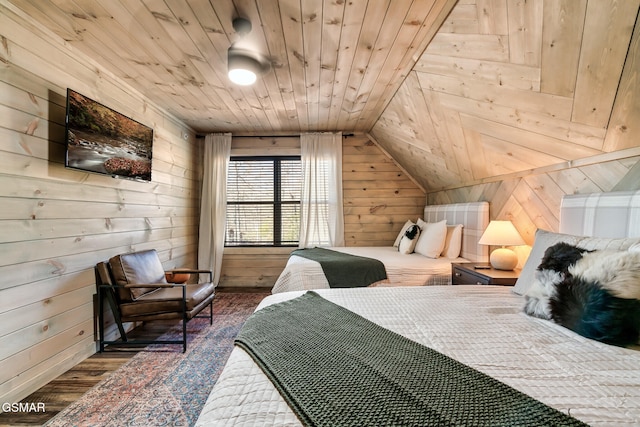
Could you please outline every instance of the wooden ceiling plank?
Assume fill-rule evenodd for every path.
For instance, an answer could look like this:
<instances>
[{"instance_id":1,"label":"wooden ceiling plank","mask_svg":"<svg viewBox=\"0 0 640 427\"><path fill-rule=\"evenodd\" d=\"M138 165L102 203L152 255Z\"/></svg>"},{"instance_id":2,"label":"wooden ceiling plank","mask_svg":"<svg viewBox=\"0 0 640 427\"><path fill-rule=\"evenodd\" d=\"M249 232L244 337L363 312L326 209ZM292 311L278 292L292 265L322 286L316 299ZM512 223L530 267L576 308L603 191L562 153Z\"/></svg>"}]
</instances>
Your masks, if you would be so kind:
<instances>
[{"instance_id":1,"label":"wooden ceiling plank","mask_svg":"<svg viewBox=\"0 0 640 427\"><path fill-rule=\"evenodd\" d=\"M345 2L337 2L333 0L323 0L323 22L320 73L319 97L318 130L332 130L329 124L329 120L335 81L337 76L338 59L338 55L340 51L340 41L342 36L343 22L345 11Z\"/></svg>"},{"instance_id":2,"label":"wooden ceiling plank","mask_svg":"<svg viewBox=\"0 0 640 427\"><path fill-rule=\"evenodd\" d=\"M244 114L239 115L234 114L240 110L235 102L223 88L219 77L201 61L190 61L161 24L161 20L156 19L146 7L140 3L111 1L103 3L104 7L121 20L125 19L125 9L135 21L131 23L131 28L137 28L146 32L143 43L153 43L154 55L159 65L168 72L185 74L188 67L192 77L194 73L198 78L185 77L193 84L180 87L178 83L171 85L162 84L166 79L160 80L156 87L166 92L173 93L171 105L180 107L172 109L172 113L182 117L189 117L200 112L213 110L217 112L225 110L224 117L218 121L222 123L241 123L247 120ZM195 97L201 104L185 110L180 106L184 104L183 96L185 100L191 96ZM191 124L199 123L203 120L187 120ZM196 84L198 80L204 84Z\"/></svg>"},{"instance_id":3,"label":"wooden ceiling plank","mask_svg":"<svg viewBox=\"0 0 640 427\"><path fill-rule=\"evenodd\" d=\"M342 114L342 104L352 73L352 69L355 58L358 51L360 35L368 6L368 0L357 0L350 2L346 2L345 7L341 32L341 36L339 41L337 62L333 84L327 129L332 129L343 130L339 125L339 119Z\"/></svg>"},{"instance_id":4,"label":"wooden ceiling plank","mask_svg":"<svg viewBox=\"0 0 640 427\"><path fill-rule=\"evenodd\" d=\"M524 65L463 58L448 57L437 55L433 55L426 52L416 63L414 71L417 71L434 74L456 76L465 80L473 80L484 81L501 86L510 87L517 89L539 91L539 68Z\"/></svg>"},{"instance_id":5,"label":"wooden ceiling plank","mask_svg":"<svg viewBox=\"0 0 640 427\"><path fill-rule=\"evenodd\" d=\"M441 93L440 100L445 107L454 109L472 116L521 129L560 141L565 141L576 145L571 148L581 152L586 155L592 155L602 151L602 145L605 133L604 129L583 125L566 120L558 119L519 109L513 106L504 106L483 101L467 99L462 97Z\"/></svg>"},{"instance_id":6,"label":"wooden ceiling plank","mask_svg":"<svg viewBox=\"0 0 640 427\"><path fill-rule=\"evenodd\" d=\"M464 80L456 76L447 76L424 73L417 73L421 84L425 89L457 96L504 106L515 106L520 110L533 112L555 118L569 121L571 117L571 110L573 103L573 98L553 95L536 92L510 88L502 86L474 81Z\"/></svg>"},{"instance_id":7,"label":"wooden ceiling plank","mask_svg":"<svg viewBox=\"0 0 640 427\"><path fill-rule=\"evenodd\" d=\"M169 31L173 31L179 35L179 39L190 45L190 53L188 59L191 63L197 63L205 69L207 73L216 72L221 76L221 82L231 94L238 104L247 111L251 110L250 114L253 119L249 124L254 125L261 124L265 126L270 122L267 116L268 109L263 108L253 89L258 85L250 88L237 88L226 79L226 50L220 49L214 51L221 60L214 62L215 66L212 67L211 62L206 59L207 52L213 51L213 47L207 34L189 5L183 0L163 0L168 8L167 15L170 13L176 19L164 18L160 20L162 25ZM189 38L189 43L183 38Z\"/></svg>"},{"instance_id":8,"label":"wooden ceiling plank","mask_svg":"<svg viewBox=\"0 0 640 427\"><path fill-rule=\"evenodd\" d=\"M543 12L543 1L533 1L507 0L507 18L509 29L509 46L510 62L516 64L520 64L539 67L541 60L541 51Z\"/></svg>"},{"instance_id":9,"label":"wooden ceiling plank","mask_svg":"<svg viewBox=\"0 0 640 427\"><path fill-rule=\"evenodd\" d=\"M632 147L640 145L638 138L640 131L640 96L636 95L640 92L640 83L638 80L638 70L640 70L640 12L637 18L633 36L628 51L622 76L605 139L604 150L609 152Z\"/></svg>"},{"instance_id":10,"label":"wooden ceiling plank","mask_svg":"<svg viewBox=\"0 0 640 427\"><path fill-rule=\"evenodd\" d=\"M232 30L231 22L226 22L225 18L236 12L232 4L225 2L204 3L200 1L187 0L192 11L211 43L211 48L203 53L207 61L219 65L212 68L212 72L206 74L206 78L210 78L213 91L205 89L206 96L211 99L213 104L221 107L216 109L216 115L220 109L225 109L236 118L232 120L226 119L228 125L221 128L210 125L200 128L200 132L229 131L239 124L248 124L249 120L245 112L249 107L243 104L242 109L236 100L242 96L234 92L231 83L228 78L226 66L227 62L227 49L231 43L228 35Z\"/></svg>"},{"instance_id":11,"label":"wooden ceiling plank","mask_svg":"<svg viewBox=\"0 0 640 427\"><path fill-rule=\"evenodd\" d=\"M488 164L490 176L495 176L528 170L532 168L544 166L551 164L558 164L563 162L562 158L555 157L546 153L515 144L513 142L501 139L495 136L480 132L482 136L482 147L489 162Z\"/></svg>"},{"instance_id":12,"label":"wooden ceiling plank","mask_svg":"<svg viewBox=\"0 0 640 427\"><path fill-rule=\"evenodd\" d=\"M440 28L442 32L463 34L479 34L479 23L477 5L472 2L467 2L467 4L460 2L455 7L442 23Z\"/></svg>"},{"instance_id":13,"label":"wooden ceiling plank","mask_svg":"<svg viewBox=\"0 0 640 427\"><path fill-rule=\"evenodd\" d=\"M56 0L55 4L65 13L74 17L76 32L83 34L83 43L77 47L86 54L95 58L102 58L98 61L105 67L110 65L118 68L128 81L139 81L143 83L149 81L160 81L161 77L157 75L152 58L143 46L139 45L134 37L129 36L124 28L106 11L92 0L79 1L80 7L75 2Z\"/></svg>"},{"instance_id":14,"label":"wooden ceiling plank","mask_svg":"<svg viewBox=\"0 0 640 427\"><path fill-rule=\"evenodd\" d=\"M84 33L84 37L83 48L98 52L102 52L103 63L111 64L113 69L119 69L121 73L122 78L127 81L133 86L137 86L141 93L146 94L155 93L159 86L154 82L172 81L175 83L170 86L162 85L162 87L166 89L170 87L170 92L174 92L179 83L172 77L162 77L165 73L163 68L151 64L139 63L134 60L123 59L121 56L115 54L117 48L111 48L118 45L113 43L110 34L104 26L100 24L101 20L98 20L97 25L87 25L87 29ZM172 102L168 105L188 105L189 109L196 110L203 107L201 101L202 96L191 96L184 92L180 98L180 104L176 104L173 97L165 98L165 102ZM184 112L177 108L172 110L168 109L172 114L181 114ZM135 71L141 71L145 74L136 74ZM153 73L154 69L161 74ZM91 11L91 15L99 16ZM106 40L107 45L103 44ZM167 72L166 76L170 76Z\"/></svg>"},{"instance_id":15,"label":"wooden ceiling plank","mask_svg":"<svg viewBox=\"0 0 640 427\"><path fill-rule=\"evenodd\" d=\"M576 85L573 115L573 121L603 128L607 126L614 101L619 79L610 76L621 76L627 51L638 12L640 1L636 0L616 1L614 6L609 2L590 1L587 6L585 22L585 27L590 30L584 32Z\"/></svg>"},{"instance_id":16,"label":"wooden ceiling plank","mask_svg":"<svg viewBox=\"0 0 640 427\"><path fill-rule=\"evenodd\" d=\"M67 41L77 40L78 41L82 40L82 32L76 31L75 22L73 17L63 12L52 2L34 2L30 0L13 0L10 2L23 11L35 20L45 25L49 30L54 32L63 39Z\"/></svg>"},{"instance_id":17,"label":"wooden ceiling plank","mask_svg":"<svg viewBox=\"0 0 640 427\"><path fill-rule=\"evenodd\" d=\"M159 39L156 39L159 44L175 45L179 46L179 51L181 55L180 63L185 67L189 67L190 70L194 69L193 64L196 61L200 62L206 69L207 74L214 79L215 84L221 84L220 80L212 77L208 67L206 65L202 55L191 39L187 31L183 28L182 23L179 18L175 16L168 4L162 0L142 0L146 6L156 23L156 27L160 32L155 33ZM256 120L250 121L255 116L249 105L242 99L243 103L239 104L236 99L231 98L232 111L236 111L236 117L240 111L242 114L238 119L242 122L256 122ZM193 91L192 87L198 84L195 79L191 84L186 84L179 82L186 92ZM201 82L205 80L199 72L198 73ZM189 9L188 5L184 4L184 9ZM187 113L183 114L192 115Z\"/></svg>"},{"instance_id":18,"label":"wooden ceiling plank","mask_svg":"<svg viewBox=\"0 0 640 427\"><path fill-rule=\"evenodd\" d=\"M542 38L541 78L540 87L541 92L573 98L577 76L580 51L583 34L587 0L561 0L557 1L548 1L544 3L543 20L544 24Z\"/></svg>"},{"instance_id":19,"label":"wooden ceiling plank","mask_svg":"<svg viewBox=\"0 0 640 427\"><path fill-rule=\"evenodd\" d=\"M477 0L476 2L478 26L478 34L508 35L507 14L507 4L506 0Z\"/></svg>"},{"instance_id":20,"label":"wooden ceiling plank","mask_svg":"<svg viewBox=\"0 0 640 427\"><path fill-rule=\"evenodd\" d=\"M253 107L263 112L267 122L263 127L272 131L283 128L289 123L286 114L282 114L284 106L274 73L270 70L261 76L258 76L258 81L250 87L242 88L243 92L253 92L257 103L256 105L251 99L250 103L256 107ZM268 57L267 43L265 37L265 25L262 21L254 0L235 0L235 7L244 18L249 19L252 24L252 31L242 39L251 37L251 48L256 50L262 55Z\"/></svg>"},{"instance_id":21,"label":"wooden ceiling plank","mask_svg":"<svg viewBox=\"0 0 640 427\"><path fill-rule=\"evenodd\" d=\"M482 135L475 130L463 127L463 131L469 157L471 171L473 176L471 181L476 180L490 176L490 172L488 167L488 163L482 145Z\"/></svg>"},{"instance_id":22,"label":"wooden ceiling plank","mask_svg":"<svg viewBox=\"0 0 640 427\"><path fill-rule=\"evenodd\" d=\"M426 51L431 54L444 56L459 57L500 62L508 62L509 58L508 45L508 37L499 35L485 35L479 34L471 38L466 34L444 33L440 32L434 36Z\"/></svg>"},{"instance_id":23,"label":"wooden ceiling plank","mask_svg":"<svg viewBox=\"0 0 640 427\"><path fill-rule=\"evenodd\" d=\"M353 58L348 76L348 80L341 99L340 114L338 118L337 125L338 129L348 130L347 122L350 116L354 111L356 100L363 76L369 63L378 38L380 35L380 28L386 15L390 0L377 0L374 2L369 2L366 9L365 15L361 23L361 28L356 48L356 52ZM397 2L404 5L407 1Z\"/></svg>"},{"instance_id":24,"label":"wooden ceiling plank","mask_svg":"<svg viewBox=\"0 0 640 427\"><path fill-rule=\"evenodd\" d=\"M306 1L300 0L303 23L302 31L305 67L305 80L307 104L308 125L310 130L318 130L320 77L321 66L322 42L325 36L324 31L324 18L322 1Z\"/></svg>"},{"instance_id":25,"label":"wooden ceiling plank","mask_svg":"<svg viewBox=\"0 0 640 427\"><path fill-rule=\"evenodd\" d=\"M293 89L293 94L296 105L301 132L310 131L309 122L310 124L307 108L307 90L305 69L307 65L304 55L303 28L302 8L300 2L303 0L280 0L280 14L287 53L287 62Z\"/></svg>"},{"instance_id":26,"label":"wooden ceiling plank","mask_svg":"<svg viewBox=\"0 0 640 427\"><path fill-rule=\"evenodd\" d=\"M463 121L463 126L471 128L484 135L488 135L520 146L527 147L543 156L550 155L557 158L565 160L572 160L602 153L601 151L587 148L576 144L572 144L555 138L545 136L528 130L522 129L473 116L461 113L461 117ZM530 162L537 164L536 159L532 157Z\"/></svg>"},{"instance_id":27,"label":"wooden ceiling plank","mask_svg":"<svg viewBox=\"0 0 640 427\"><path fill-rule=\"evenodd\" d=\"M357 84L350 84L345 97L348 107L349 115L343 122L345 128L357 130L358 119L364 115L364 106L373 94L378 78L381 77L381 82L387 82L394 70L386 60L394 49L403 49L403 53L407 46L397 40L405 30L416 30L417 25L404 25L410 7L413 2L407 1L395 1L388 6L385 14L377 24L374 20L367 24L377 29L374 43L370 49L370 54L366 56L366 63L361 68L363 72L359 74Z\"/></svg>"},{"instance_id":28,"label":"wooden ceiling plank","mask_svg":"<svg viewBox=\"0 0 640 427\"><path fill-rule=\"evenodd\" d=\"M408 50L405 56L398 62L404 66L396 66L395 72L386 85L382 94L378 96L374 95L370 100L375 100L375 103L371 103L364 108L363 115L365 119L361 125L364 128L369 128L373 126L395 94L399 86L414 67L417 61L422 55L436 33L441 24L456 4L456 0L435 0L432 5L426 18L423 22L413 41L413 48Z\"/></svg>"},{"instance_id":29,"label":"wooden ceiling plank","mask_svg":"<svg viewBox=\"0 0 640 427\"><path fill-rule=\"evenodd\" d=\"M300 129L300 124L295 101L293 94L293 88L287 60L287 55L279 6L279 2L274 1L258 2L257 6L271 63L272 69L269 73L273 73L275 80L275 86L271 87L270 94L277 90L279 92L282 104L281 122L285 125L279 130L289 130Z\"/></svg>"}]
</instances>

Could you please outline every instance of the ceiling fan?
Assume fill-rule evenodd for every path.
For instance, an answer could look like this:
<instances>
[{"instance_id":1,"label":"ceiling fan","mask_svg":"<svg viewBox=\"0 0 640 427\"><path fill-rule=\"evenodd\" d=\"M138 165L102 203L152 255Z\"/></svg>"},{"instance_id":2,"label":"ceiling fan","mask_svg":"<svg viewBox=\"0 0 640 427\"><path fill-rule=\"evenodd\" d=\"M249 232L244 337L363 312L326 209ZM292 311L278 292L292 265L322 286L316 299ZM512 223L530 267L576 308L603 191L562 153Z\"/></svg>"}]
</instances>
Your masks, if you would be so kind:
<instances>
[{"instance_id":1,"label":"ceiling fan","mask_svg":"<svg viewBox=\"0 0 640 427\"><path fill-rule=\"evenodd\" d=\"M268 59L255 49L248 48L246 43L241 40L232 44L228 50L228 77L233 83L244 86L250 85L256 82L258 76L263 74L270 69L270 63ZM243 38L251 31L252 27L251 22L244 18L235 18L232 23L235 31Z\"/></svg>"}]
</instances>

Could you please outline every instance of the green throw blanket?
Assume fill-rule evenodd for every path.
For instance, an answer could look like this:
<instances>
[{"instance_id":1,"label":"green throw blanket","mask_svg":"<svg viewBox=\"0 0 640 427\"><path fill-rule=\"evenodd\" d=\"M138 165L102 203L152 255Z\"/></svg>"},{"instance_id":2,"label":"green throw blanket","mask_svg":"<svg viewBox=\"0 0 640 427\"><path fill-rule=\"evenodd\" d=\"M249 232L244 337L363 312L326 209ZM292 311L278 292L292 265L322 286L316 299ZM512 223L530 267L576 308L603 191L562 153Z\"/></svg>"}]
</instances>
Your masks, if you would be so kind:
<instances>
[{"instance_id":1,"label":"green throw blanket","mask_svg":"<svg viewBox=\"0 0 640 427\"><path fill-rule=\"evenodd\" d=\"M313 260L320 264L331 288L366 287L373 283L386 279L387 275L384 265L381 261L371 258L353 255L323 248L297 249L290 254Z\"/></svg>"},{"instance_id":2,"label":"green throw blanket","mask_svg":"<svg viewBox=\"0 0 640 427\"><path fill-rule=\"evenodd\" d=\"M236 344L247 351L273 383L303 424L309 426L483 426L575 426L584 424L488 376L436 351L407 339L325 299L312 291L297 298L262 308L249 318L236 339Z\"/></svg>"}]
</instances>

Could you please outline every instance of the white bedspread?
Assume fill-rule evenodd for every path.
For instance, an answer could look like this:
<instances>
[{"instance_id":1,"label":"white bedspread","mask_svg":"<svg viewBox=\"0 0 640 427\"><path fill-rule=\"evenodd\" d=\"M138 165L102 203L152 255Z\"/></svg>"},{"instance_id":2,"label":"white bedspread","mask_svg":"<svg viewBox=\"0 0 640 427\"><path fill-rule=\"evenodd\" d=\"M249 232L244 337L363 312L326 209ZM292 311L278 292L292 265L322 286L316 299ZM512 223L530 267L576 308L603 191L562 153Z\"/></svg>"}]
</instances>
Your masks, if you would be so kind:
<instances>
[{"instance_id":1,"label":"white bedspread","mask_svg":"<svg viewBox=\"0 0 640 427\"><path fill-rule=\"evenodd\" d=\"M443 258L432 259L416 253L408 254L401 254L395 247L332 247L327 249L380 260L385 266L387 274L387 280L377 282L371 286L409 286L442 285L450 284L451 278L451 262L467 262L464 258L451 259ZM277 280L272 290L273 293L303 290L326 289L330 287L320 264L312 260L294 255L290 257L285 268Z\"/></svg>"},{"instance_id":2,"label":"white bedspread","mask_svg":"<svg viewBox=\"0 0 640 427\"><path fill-rule=\"evenodd\" d=\"M550 322L529 317L521 312L522 297L512 293L510 287L490 286L437 286L433 287L330 289L316 291L322 296L408 338L433 348L489 375L545 403L592 425L640 425L640 350L619 348L589 340ZM196 426L296 426L301 424L268 379L244 351L235 347L201 414ZM303 292L291 292L268 296L258 308L298 296Z\"/></svg>"}]
</instances>

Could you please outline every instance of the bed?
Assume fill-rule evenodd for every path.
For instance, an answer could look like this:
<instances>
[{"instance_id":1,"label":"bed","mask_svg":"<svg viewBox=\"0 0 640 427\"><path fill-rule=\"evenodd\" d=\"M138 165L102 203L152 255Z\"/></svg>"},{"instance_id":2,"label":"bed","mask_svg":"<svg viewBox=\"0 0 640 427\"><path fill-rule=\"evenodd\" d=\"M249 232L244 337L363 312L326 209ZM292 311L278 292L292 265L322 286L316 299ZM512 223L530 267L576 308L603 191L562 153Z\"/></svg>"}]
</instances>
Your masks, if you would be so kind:
<instances>
[{"instance_id":1,"label":"bed","mask_svg":"<svg viewBox=\"0 0 640 427\"><path fill-rule=\"evenodd\" d=\"M434 224L444 220L449 227L449 237L454 226L461 225L461 240L458 244L461 251L455 251L455 256L428 257L418 253L403 254L398 250L399 238L394 246L382 247L335 247L327 248L337 252L375 259L382 262L386 271L386 279L374 282L370 286L407 286L446 285L451 284L451 262L486 262L488 258L488 246L479 245L478 241L489 222L489 204L485 202L451 204L426 206L423 215L425 223ZM292 254L272 289L272 293L300 290L323 289L331 287L320 264L316 261Z\"/></svg>"},{"instance_id":2,"label":"bed","mask_svg":"<svg viewBox=\"0 0 640 427\"><path fill-rule=\"evenodd\" d=\"M413 343L418 343L499 382L576 421L594 425L640 425L640 347L623 348L588 339L552 322L528 316L522 310L524 295L546 247L560 240L581 244L594 249L634 250L640 241L640 191L571 196L562 199L560 233L539 230L530 256L515 287L477 286L386 287L314 290L317 295L370 321ZM301 425L300 420L259 366L246 351L236 346L197 420L197 426L216 426ZM277 311L279 304L294 301L308 293L303 290L269 295L258 307L256 316L268 310ZM472 409L466 406L457 408L457 412L464 415ZM313 369L323 374L323 364L312 364ZM362 412L360 407L354 407L351 414ZM614 223L613 227L602 226Z\"/></svg>"}]
</instances>

